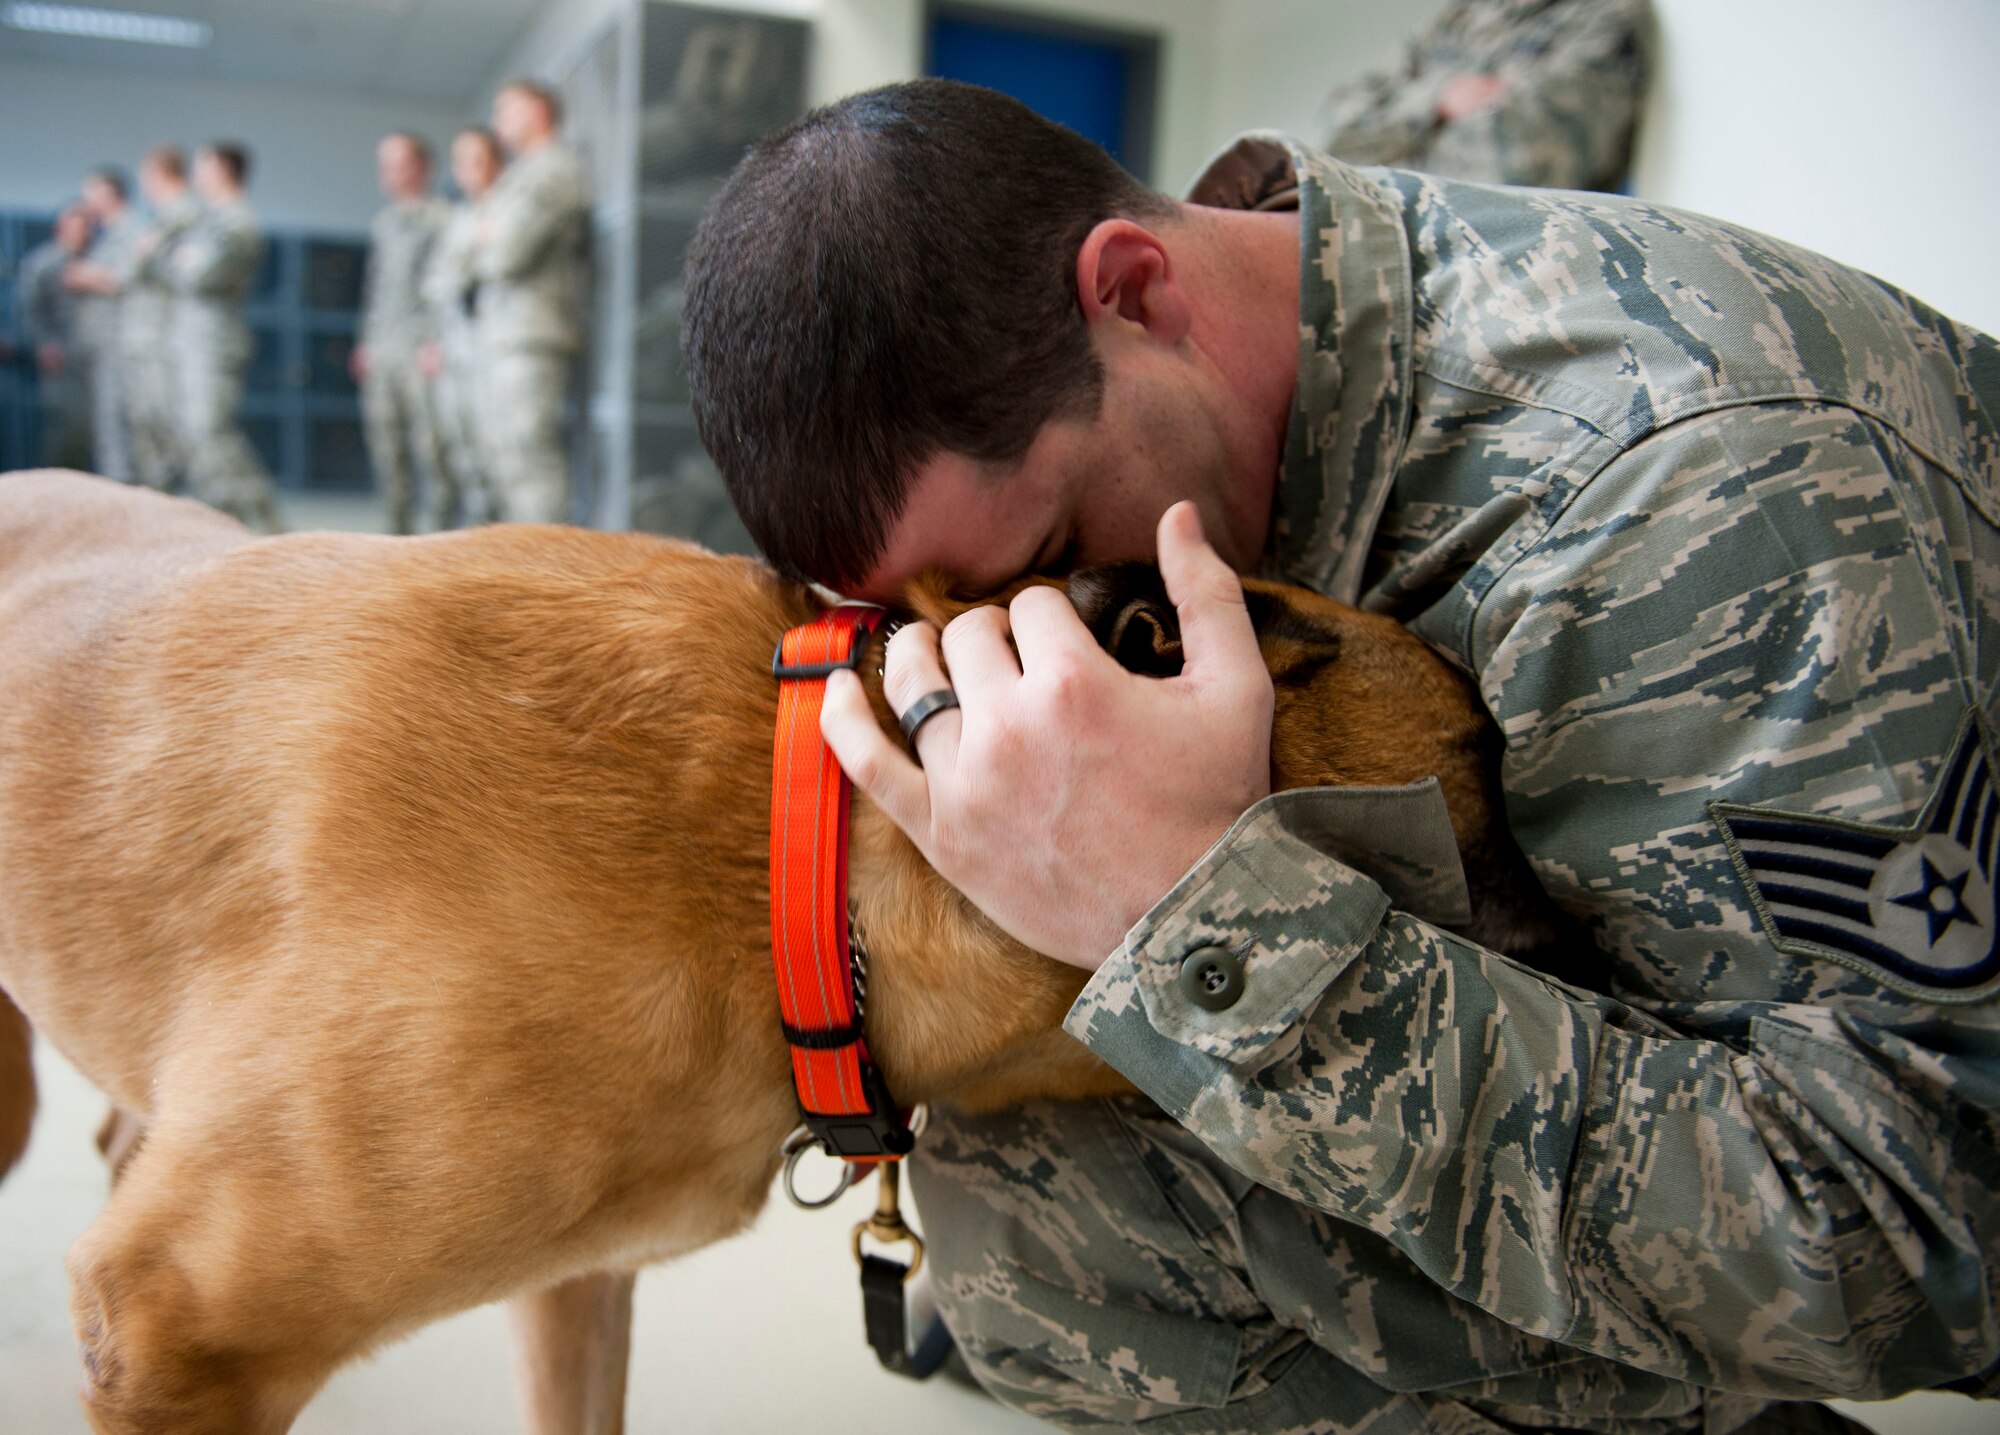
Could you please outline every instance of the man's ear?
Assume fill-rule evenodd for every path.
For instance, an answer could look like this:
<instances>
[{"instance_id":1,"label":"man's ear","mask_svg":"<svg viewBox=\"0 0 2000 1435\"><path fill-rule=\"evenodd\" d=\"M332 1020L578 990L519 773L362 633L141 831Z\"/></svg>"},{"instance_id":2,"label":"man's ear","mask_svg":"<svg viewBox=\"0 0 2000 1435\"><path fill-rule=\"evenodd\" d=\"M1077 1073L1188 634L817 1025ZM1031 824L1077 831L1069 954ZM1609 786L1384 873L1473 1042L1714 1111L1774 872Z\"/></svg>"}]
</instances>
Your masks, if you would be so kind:
<instances>
[{"instance_id":1,"label":"man's ear","mask_svg":"<svg viewBox=\"0 0 2000 1435\"><path fill-rule=\"evenodd\" d=\"M1078 302L1088 325L1115 318L1143 328L1150 337L1167 344L1176 344L1188 334L1192 312L1164 241L1154 232L1126 218L1101 221L1087 234L1077 256L1076 275Z\"/></svg>"},{"instance_id":2,"label":"man's ear","mask_svg":"<svg viewBox=\"0 0 2000 1435\"><path fill-rule=\"evenodd\" d=\"M1179 675L1183 665L1183 651L1177 615L1157 568L1150 563L1127 562L1084 569L1073 575L1067 584L1070 600L1101 646L1128 670L1148 676L1167 677Z\"/></svg>"}]
</instances>

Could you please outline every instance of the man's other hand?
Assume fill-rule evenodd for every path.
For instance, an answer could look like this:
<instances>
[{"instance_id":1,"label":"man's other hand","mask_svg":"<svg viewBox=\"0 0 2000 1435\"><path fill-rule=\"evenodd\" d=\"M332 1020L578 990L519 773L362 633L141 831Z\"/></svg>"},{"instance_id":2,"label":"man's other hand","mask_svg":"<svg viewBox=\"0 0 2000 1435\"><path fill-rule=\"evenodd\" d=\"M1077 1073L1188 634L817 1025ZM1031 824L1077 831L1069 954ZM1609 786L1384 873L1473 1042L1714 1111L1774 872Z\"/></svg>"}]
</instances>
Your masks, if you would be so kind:
<instances>
[{"instance_id":1,"label":"man's other hand","mask_svg":"<svg viewBox=\"0 0 2000 1435\"><path fill-rule=\"evenodd\" d=\"M838 671L829 679L821 731L851 779L913 839L928 861L1004 930L1033 949L1090 971L1105 961L1130 927L1161 898L1246 809L1268 793L1273 690L1235 575L1206 542L1193 504L1169 508L1158 528L1160 568L1182 628L1183 672L1166 680L1130 674L1102 650L1061 592L1044 586L1026 589L1008 607L986 606L961 614L940 634L926 623L899 631L888 649L884 690L897 712L950 681L961 704L928 720L917 734L921 769L882 730L855 675Z\"/></svg>"},{"instance_id":2,"label":"man's other hand","mask_svg":"<svg viewBox=\"0 0 2000 1435\"><path fill-rule=\"evenodd\" d=\"M1438 124L1448 124L1495 107L1503 100L1507 92L1506 82L1494 75L1466 75L1454 78L1443 87L1436 100L1435 115Z\"/></svg>"}]
</instances>

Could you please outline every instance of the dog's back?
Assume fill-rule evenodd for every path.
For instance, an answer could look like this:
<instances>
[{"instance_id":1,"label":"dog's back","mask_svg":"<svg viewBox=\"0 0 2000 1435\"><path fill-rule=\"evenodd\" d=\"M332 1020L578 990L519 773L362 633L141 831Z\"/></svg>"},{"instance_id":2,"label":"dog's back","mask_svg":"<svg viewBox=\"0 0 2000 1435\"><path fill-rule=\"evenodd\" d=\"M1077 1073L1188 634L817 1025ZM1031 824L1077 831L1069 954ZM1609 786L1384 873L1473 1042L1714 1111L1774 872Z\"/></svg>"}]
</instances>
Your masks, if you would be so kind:
<instances>
[{"instance_id":1,"label":"dog's back","mask_svg":"<svg viewBox=\"0 0 2000 1435\"><path fill-rule=\"evenodd\" d=\"M106 622L146 586L162 581L175 567L250 538L241 526L199 505L156 497L134 505L128 490L77 474L42 471L0 477L0 714L23 714L50 703L71 681L65 671L74 653L106 639ZM0 989L0 1176L4 1176L25 1150L37 1101L27 1018L4 989ZM7 834L0 824L0 947L8 943L7 912L20 906L9 884L23 864L9 861ZM31 760L19 750L12 727L0 717L0 782L22 775Z\"/></svg>"}]
</instances>

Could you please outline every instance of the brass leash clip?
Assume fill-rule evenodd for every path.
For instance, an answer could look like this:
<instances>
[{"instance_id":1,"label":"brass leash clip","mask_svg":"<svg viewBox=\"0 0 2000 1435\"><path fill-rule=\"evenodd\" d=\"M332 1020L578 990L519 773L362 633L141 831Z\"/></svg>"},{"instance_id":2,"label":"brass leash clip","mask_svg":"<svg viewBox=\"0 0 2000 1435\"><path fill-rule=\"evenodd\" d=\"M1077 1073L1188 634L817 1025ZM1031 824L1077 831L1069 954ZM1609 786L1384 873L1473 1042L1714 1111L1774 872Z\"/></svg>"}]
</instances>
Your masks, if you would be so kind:
<instances>
[{"instance_id":1,"label":"brass leash clip","mask_svg":"<svg viewBox=\"0 0 2000 1435\"><path fill-rule=\"evenodd\" d=\"M864 1260L863 1237L867 1235L884 1244L908 1243L912 1249L912 1256L901 1278L906 1282L919 1270L924 1257L924 1244L921 1238L908 1227L901 1214L899 1202L900 1171L896 1163L884 1162L878 1169L878 1202L874 1214L855 1225L852 1236L852 1250L858 1265Z\"/></svg>"}]
</instances>

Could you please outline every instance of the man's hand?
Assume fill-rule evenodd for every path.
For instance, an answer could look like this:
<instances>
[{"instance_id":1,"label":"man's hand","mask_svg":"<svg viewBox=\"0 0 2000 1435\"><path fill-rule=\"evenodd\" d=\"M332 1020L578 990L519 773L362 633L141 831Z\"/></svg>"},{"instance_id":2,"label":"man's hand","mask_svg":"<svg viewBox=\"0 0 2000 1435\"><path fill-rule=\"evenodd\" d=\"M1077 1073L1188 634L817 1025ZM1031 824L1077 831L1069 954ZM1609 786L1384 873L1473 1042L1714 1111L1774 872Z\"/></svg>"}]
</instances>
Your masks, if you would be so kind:
<instances>
[{"instance_id":1,"label":"man's hand","mask_svg":"<svg viewBox=\"0 0 2000 1435\"><path fill-rule=\"evenodd\" d=\"M73 292L107 296L114 295L118 289L117 281L108 268L101 264L86 260L75 260L65 265L62 277L64 287Z\"/></svg>"},{"instance_id":2,"label":"man's hand","mask_svg":"<svg viewBox=\"0 0 2000 1435\"><path fill-rule=\"evenodd\" d=\"M1435 105L1435 116L1438 123L1447 124L1497 106L1507 93L1507 83L1498 77L1489 75L1468 75L1457 77L1447 83L1440 92Z\"/></svg>"},{"instance_id":3,"label":"man's hand","mask_svg":"<svg viewBox=\"0 0 2000 1435\"><path fill-rule=\"evenodd\" d=\"M418 362L420 371L428 381L436 381L442 374L444 367L444 355L440 344L436 341L426 341L420 345L418 352Z\"/></svg>"},{"instance_id":4,"label":"man's hand","mask_svg":"<svg viewBox=\"0 0 2000 1435\"><path fill-rule=\"evenodd\" d=\"M366 383L369 371L370 361L368 349L365 344L355 344L350 351L348 362L348 368L351 379L358 386Z\"/></svg>"},{"instance_id":5,"label":"man's hand","mask_svg":"<svg viewBox=\"0 0 2000 1435\"><path fill-rule=\"evenodd\" d=\"M37 369L41 375L47 378L55 378L61 376L67 366L68 357L66 348L59 343L47 342L38 346L35 352Z\"/></svg>"},{"instance_id":6,"label":"man's hand","mask_svg":"<svg viewBox=\"0 0 2000 1435\"><path fill-rule=\"evenodd\" d=\"M1025 590L1005 609L990 605L961 614L940 636L928 623L905 628L889 646L884 689L897 712L947 683L941 657L962 705L931 718L918 732L921 769L883 732L855 675L838 671L829 678L821 732L854 782L910 836L929 862L1010 935L1036 950L1090 971L1101 964L1124 936L1248 807L1268 793L1273 690L1234 573L1205 542L1195 508L1184 502L1169 510L1159 524L1159 563L1182 628L1184 671L1166 681L1131 674L1102 650L1061 592L1044 586Z\"/></svg>"}]
</instances>

